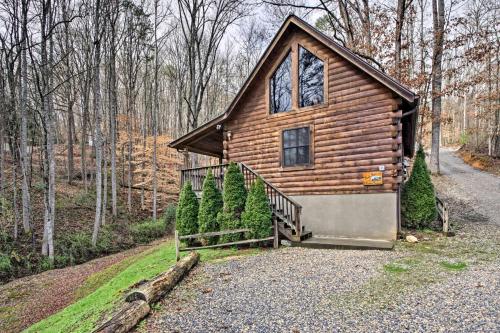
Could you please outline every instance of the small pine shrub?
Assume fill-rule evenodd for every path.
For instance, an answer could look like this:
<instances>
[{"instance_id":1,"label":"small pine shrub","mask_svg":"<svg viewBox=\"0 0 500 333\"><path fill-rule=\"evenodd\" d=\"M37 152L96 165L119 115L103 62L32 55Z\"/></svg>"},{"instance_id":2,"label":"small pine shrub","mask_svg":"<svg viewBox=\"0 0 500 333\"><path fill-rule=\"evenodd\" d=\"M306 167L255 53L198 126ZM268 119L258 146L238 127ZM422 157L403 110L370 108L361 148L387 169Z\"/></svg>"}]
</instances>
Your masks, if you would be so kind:
<instances>
[{"instance_id":1,"label":"small pine shrub","mask_svg":"<svg viewBox=\"0 0 500 333\"><path fill-rule=\"evenodd\" d=\"M262 179L258 178L256 182L252 186L250 190L246 201L245 210L242 215L242 222L245 228L251 229L251 232L248 232L246 236L249 238L254 238L258 239L267 237L271 235L272 215L269 203L264 184Z\"/></svg>"},{"instance_id":2,"label":"small pine shrub","mask_svg":"<svg viewBox=\"0 0 500 333\"><path fill-rule=\"evenodd\" d=\"M156 239L163 237L166 233L166 224L164 219L160 219L156 221L148 220L141 223L134 224L130 226L130 231L132 235L134 242L139 243L148 243Z\"/></svg>"},{"instance_id":3,"label":"small pine shrub","mask_svg":"<svg viewBox=\"0 0 500 333\"><path fill-rule=\"evenodd\" d=\"M171 234L175 228L176 218L176 205L174 204L169 204L166 208L164 213L163 216L163 220L165 221L166 229L166 233L167 233Z\"/></svg>"},{"instance_id":4,"label":"small pine shrub","mask_svg":"<svg viewBox=\"0 0 500 333\"><path fill-rule=\"evenodd\" d=\"M193 190L190 182L188 181L184 185L180 194L179 200L176 212L176 227L180 235L186 235L193 234L197 233L198 229L198 216L199 206L197 197Z\"/></svg>"},{"instance_id":5,"label":"small pine shrub","mask_svg":"<svg viewBox=\"0 0 500 333\"><path fill-rule=\"evenodd\" d=\"M239 168L233 161L229 166L224 178L223 191L223 211L218 214L218 222L221 230L227 230L242 228L241 219L241 215L244 209L247 195L247 192L245 186L244 177ZM239 234L222 235L219 242L223 243L241 240L241 235Z\"/></svg>"},{"instance_id":6,"label":"small pine shrub","mask_svg":"<svg viewBox=\"0 0 500 333\"><path fill-rule=\"evenodd\" d=\"M218 188L217 188L215 179L210 169L209 170L203 184L203 189L201 201L198 214L199 232L202 233L218 231L219 227L217 219L217 215L221 212L223 204L222 195ZM207 244L215 244L217 240L214 236L202 241Z\"/></svg>"},{"instance_id":7,"label":"small pine shrub","mask_svg":"<svg viewBox=\"0 0 500 333\"><path fill-rule=\"evenodd\" d=\"M436 199L433 185L426 165L424 152L421 146L417 153L410 178L403 188L401 196L401 211L404 223L407 227L420 229L428 227L437 217Z\"/></svg>"}]
</instances>

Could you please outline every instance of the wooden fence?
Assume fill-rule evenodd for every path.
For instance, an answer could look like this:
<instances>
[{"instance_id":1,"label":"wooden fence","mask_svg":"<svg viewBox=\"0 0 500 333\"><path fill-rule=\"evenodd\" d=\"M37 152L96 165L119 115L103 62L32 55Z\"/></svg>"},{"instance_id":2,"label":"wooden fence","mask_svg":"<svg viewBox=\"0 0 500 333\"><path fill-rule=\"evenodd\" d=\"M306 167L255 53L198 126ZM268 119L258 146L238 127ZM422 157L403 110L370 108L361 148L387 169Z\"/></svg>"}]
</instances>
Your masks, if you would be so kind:
<instances>
[{"instance_id":1,"label":"wooden fence","mask_svg":"<svg viewBox=\"0 0 500 333\"><path fill-rule=\"evenodd\" d=\"M182 240L195 239L211 237L233 234L242 233L251 231L250 229L244 228L240 229L219 231L215 232L201 233L196 234L179 236L177 229L175 232L175 240L176 256L176 260L179 261L180 257L180 252L197 250L204 249L216 248L241 245L248 244L257 243L266 241L273 240L273 247L278 249L278 229L277 222L278 221L274 220L273 232L273 236L268 237L260 239L254 239L246 240L202 246L192 247L181 247L180 242Z\"/></svg>"}]
</instances>

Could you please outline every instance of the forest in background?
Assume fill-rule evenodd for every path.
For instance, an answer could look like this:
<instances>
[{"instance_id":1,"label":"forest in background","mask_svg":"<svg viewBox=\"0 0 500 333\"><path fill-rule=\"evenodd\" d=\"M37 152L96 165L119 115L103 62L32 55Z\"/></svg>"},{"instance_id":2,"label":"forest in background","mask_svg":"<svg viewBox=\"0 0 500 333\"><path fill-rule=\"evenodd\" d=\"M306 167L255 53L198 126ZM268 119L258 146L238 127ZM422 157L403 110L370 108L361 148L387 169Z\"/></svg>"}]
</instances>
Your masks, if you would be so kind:
<instances>
[{"instance_id":1,"label":"forest in background","mask_svg":"<svg viewBox=\"0 0 500 333\"><path fill-rule=\"evenodd\" d=\"M139 212L155 221L167 204L175 199L178 188L178 171L184 157L167 147L169 141L195 128L224 111L257 62L276 31L291 12L306 20L367 61L405 84L421 96L419 114L418 141L431 150L431 170L439 173L439 145L465 145L471 150L496 158L500 155L499 60L499 3L494 0L274 0L252 1L226 0L4 0L0 5L0 230L15 242L20 237L30 239L33 250L53 261L56 254L54 241L63 230L58 222L67 212L55 198L61 188L81 189L85 193L91 193L92 219L80 223L90 224L88 232L95 247L98 243L104 225L116 223L122 211L130 216ZM202 158L193 158L192 162L203 163Z\"/></svg>"}]
</instances>

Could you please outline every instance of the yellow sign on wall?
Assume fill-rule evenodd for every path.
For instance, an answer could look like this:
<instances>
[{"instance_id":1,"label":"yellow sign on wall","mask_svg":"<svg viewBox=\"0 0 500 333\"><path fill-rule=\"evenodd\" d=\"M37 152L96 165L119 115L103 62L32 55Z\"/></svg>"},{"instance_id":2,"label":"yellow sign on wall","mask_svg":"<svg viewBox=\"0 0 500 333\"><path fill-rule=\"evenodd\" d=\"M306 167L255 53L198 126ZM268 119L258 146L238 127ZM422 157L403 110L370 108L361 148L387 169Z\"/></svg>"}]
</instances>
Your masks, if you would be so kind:
<instances>
[{"instance_id":1,"label":"yellow sign on wall","mask_svg":"<svg viewBox=\"0 0 500 333\"><path fill-rule=\"evenodd\" d=\"M368 186L373 185L382 185L383 183L383 175L381 171L377 171L373 172L367 172L363 173L363 184Z\"/></svg>"}]
</instances>

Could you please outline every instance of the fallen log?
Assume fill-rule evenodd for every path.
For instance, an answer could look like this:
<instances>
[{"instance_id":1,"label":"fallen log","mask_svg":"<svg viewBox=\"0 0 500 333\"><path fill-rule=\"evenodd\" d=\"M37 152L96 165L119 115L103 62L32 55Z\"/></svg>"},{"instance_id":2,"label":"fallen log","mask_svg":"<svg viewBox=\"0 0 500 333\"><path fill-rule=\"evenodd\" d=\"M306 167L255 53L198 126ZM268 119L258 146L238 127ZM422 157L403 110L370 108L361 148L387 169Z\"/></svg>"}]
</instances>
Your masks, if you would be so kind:
<instances>
[{"instance_id":1,"label":"fallen log","mask_svg":"<svg viewBox=\"0 0 500 333\"><path fill-rule=\"evenodd\" d=\"M199 261L199 254L193 251L189 255L185 257L167 271L156 277L152 280L143 284L137 289L130 292L126 297L126 302L133 302L139 300L145 301L150 304L158 300L175 286L180 279Z\"/></svg>"},{"instance_id":2,"label":"fallen log","mask_svg":"<svg viewBox=\"0 0 500 333\"><path fill-rule=\"evenodd\" d=\"M114 314L112 318L106 322L101 326L94 331L94 333L125 333L129 331L136 326L138 322L146 316L147 316L150 311L150 305L146 302L142 300L137 300L132 302L126 302L116 314Z\"/></svg>"}]
</instances>

